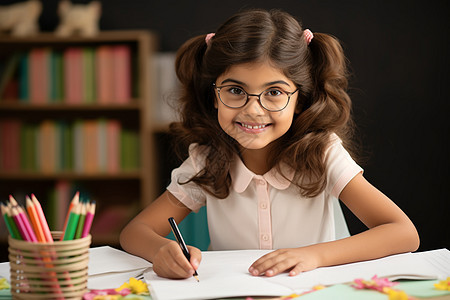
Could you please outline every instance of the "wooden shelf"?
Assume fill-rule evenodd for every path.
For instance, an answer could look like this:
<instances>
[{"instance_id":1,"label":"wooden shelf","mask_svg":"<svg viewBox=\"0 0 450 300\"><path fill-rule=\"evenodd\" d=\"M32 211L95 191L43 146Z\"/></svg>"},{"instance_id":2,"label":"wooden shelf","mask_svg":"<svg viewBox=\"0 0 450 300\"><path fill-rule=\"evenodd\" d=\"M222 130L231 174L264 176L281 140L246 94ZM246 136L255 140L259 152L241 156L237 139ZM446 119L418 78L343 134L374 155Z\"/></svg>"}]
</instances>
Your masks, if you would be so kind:
<instances>
[{"instance_id":1,"label":"wooden shelf","mask_svg":"<svg viewBox=\"0 0 450 300\"><path fill-rule=\"evenodd\" d=\"M87 181L102 180L116 181L129 180L140 180L142 175L141 171L122 171L119 173L93 173L91 174L87 173L65 172L49 173L20 171L16 172L4 172L0 171L0 178L3 182L20 180L21 181L31 181L29 180L37 181L60 180L83 180Z\"/></svg>"},{"instance_id":2,"label":"wooden shelf","mask_svg":"<svg viewBox=\"0 0 450 300\"><path fill-rule=\"evenodd\" d=\"M42 104L38 104L20 103L14 99L14 102L8 102L8 100L3 100L4 102L0 103L0 112L22 111L74 111L136 111L141 109L140 101L134 100L129 104L68 104L62 103Z\"/></svg>"},{"instance_id":3,"label":"wooden shelf","mask_svg":"<svg viewBox=\"0 0 450 300\"><path fill-rule=\"evenodd\" d=\"M137 210L144 207L158 195L155 163L156 159L152 132L160 130L151 123L152 102L150 90L151 75L150 68L152 54L156 49L156 37L150 32L139 30L129 31L104 31L93 37L72 36L68 37L59 37L51 33L42 33L29 37L15 37L0 35L0 64L16 53L25 53L31 49L47 47L56 51L63 51L70 47L98 47L104 45L128 45L132 54L132 69L133 97L128 104L107 103L69 104L64 102L40 104L22 102L18 99L0 99L0 121L12 118L25 122L38 123L44 120L60 120L69 121L102 118L117 120L125 127L137 133L139 140L140 161L138 170L122 170L114 173L98 172L55 171L54 173L21 170L13 171L0 170L0 196L3 200L7 200L7 195L18 190L22 193L27 193L37 191L43 194L59 181L64 181L80 183L87 192L93 196L99 205L100 213L108 208L108 205L124 205ZM93 238L96 244L105 244L118 245L118 232L110 232ZM0 242L6 240L4 236L0 236Z\"/></svg>"},{"instance_id":4,"label":"wooden shelf","mask_svg":"<svg viewBox=\"0 0 450 300\"><path fill-rule=\"evenodd\" d=\"M98 44L126 42L136 42L137 38L150 34L146 31L142 30L113 30L111 31L101 31L98 35L90 37L85 37L76 35L65 37L58 36L50 32L42 32L32 36L22 37L17 37L5 35L0 35L0 43L5 43L9 44L13 43L20 44L51 44L58 43L65 44L72 43L83 44L94 43ZM153 35L149 38L153 38L153 43L155 43L155 36Z\"/></svg>"}]
</instances>

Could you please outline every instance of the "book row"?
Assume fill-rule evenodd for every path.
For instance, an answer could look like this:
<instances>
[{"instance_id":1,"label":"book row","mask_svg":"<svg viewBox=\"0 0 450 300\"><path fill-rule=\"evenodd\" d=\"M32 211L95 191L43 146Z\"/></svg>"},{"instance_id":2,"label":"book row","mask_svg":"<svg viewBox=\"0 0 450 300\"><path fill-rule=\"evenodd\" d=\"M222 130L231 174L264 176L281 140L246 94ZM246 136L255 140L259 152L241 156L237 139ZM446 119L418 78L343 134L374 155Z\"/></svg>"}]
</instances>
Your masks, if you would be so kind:
<instances>
[{"instance_id":1,"label":"book row","mask_svg":"<svg viewBox=\"0 0 450 300\"><path fill-rule=\"evenodd\" d=\"M119 45L103 45L96 47L71 47L64 49L53 49L49 47L41 47L33 48L26 52L13 54L0 65L0 100L9 102L14 101L36 104L62 103L73 104L87 104L91 103L104 104L116 103L125 104L132 102L132 66L130 45Z\"/></svg>"},{"instance_id":2,"label":"book row","mask_svg":"<svg viewBox=\"0 0 450 300\"><path fill-rule=\"evenodd\" d=\"M134 171L139 169L140 159L140 143L138 131L123 126L118 120L112 119L75 120L71 122L59 120L44 120L38 123L30 123L21 121L17 119L5 119L0 121L0 171L33 171L52 174L63 171L71 171L86 174L109 173L117 173L123 171Z\"/></svg>"}]
</instances>

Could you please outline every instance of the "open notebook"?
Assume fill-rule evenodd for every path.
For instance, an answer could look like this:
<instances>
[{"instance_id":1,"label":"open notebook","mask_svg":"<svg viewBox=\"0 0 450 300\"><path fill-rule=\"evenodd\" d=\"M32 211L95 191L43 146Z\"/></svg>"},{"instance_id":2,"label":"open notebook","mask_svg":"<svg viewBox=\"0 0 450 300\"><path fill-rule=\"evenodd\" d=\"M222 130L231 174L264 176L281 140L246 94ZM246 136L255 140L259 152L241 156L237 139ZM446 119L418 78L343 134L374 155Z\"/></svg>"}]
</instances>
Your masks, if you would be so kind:
<instances>
[{"instance_id":1,"label":"open notebook","mask_svg":"<svg viewBox=\"0 0 450 300\"><path fill-rule=\"evenodd\" d=\"M172 280L158 277L151 269L143 275L149 285L153 299L167 300L210 299L229 297L250 296L279 296L303 292L309 290L316 285L331 285L350 282L357 278L369 279L373 276L386 277L392 280L401 279L442 279L450 276L450 251L446 249L442 249L425 252L409 253L396 255L374 260L337 266L320 268L291 277L286 274L281 274L271 278L250 276L247 268L258 258L269 251L261 250L223 251L202 252L202 263L198 270L200 283L193 278L181 280Z\"/></svg>"}]
</instances>

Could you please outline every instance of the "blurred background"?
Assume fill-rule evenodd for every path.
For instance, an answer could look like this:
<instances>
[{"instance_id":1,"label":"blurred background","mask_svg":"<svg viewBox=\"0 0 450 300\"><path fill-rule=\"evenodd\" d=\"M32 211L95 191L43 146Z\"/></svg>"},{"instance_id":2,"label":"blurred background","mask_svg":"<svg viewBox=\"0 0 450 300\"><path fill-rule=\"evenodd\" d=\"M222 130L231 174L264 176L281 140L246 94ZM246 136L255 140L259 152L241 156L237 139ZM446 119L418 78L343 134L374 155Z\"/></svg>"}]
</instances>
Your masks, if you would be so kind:
<instances>
[{"instance_id":1,"label":"blurred background","mask_svg":"<svg viewBox=\"0 0 450 300\"><path fill-rule=\"evenodd\" d=\"M305 28L334 35L341 41L350 64L351 73L350 92L354 105L354 117L358 127L358 136L362 145L361 154L365 177L387 195L405 211L415 224L421 237L420 251L450 247L449 146L450 128L447 90L449 86L449 1L416 1L372 1L294 0L290 1L244 0L212 1L208 0L178 1L102 0L101 31L143 30L152 32L156 38L155 47L149 67L155 81L151 82L155 113L148 114L152 123L162 122L162 128L174 118L170 108L170 93L176 93L176 81L173 74L173 55L184 41L195 35L212 32L232 14L245 8L279 8L287 11L301 20ZM170 151L170 139L161 128L153 136L159 158L157 167L157 190L162 191L168 182L171 169L180 163ZM46 0L39 21L40 31L53 33L59 22L57 13L58 1ZM351 213L344 208L351 234L359 232L365 228ZM8 174L0 177L1 201L6 201ZM18 2L1 0L0 5L6 5ZM71 1L82 4L90 1Z\"/></svg>"}]
</instances>

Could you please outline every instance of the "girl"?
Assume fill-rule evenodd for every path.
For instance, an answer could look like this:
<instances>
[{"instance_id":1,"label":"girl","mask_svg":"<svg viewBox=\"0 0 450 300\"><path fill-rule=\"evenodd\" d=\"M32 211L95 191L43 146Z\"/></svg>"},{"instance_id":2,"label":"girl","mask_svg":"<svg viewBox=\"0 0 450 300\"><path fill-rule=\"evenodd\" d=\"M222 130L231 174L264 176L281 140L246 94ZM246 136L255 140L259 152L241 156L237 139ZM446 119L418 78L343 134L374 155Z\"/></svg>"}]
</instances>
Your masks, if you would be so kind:
<instances>
[{"instance_id":1,"label":"girl","mask_svg":"<svg viewBox=\"0 0 450 300\"><path fill-rule=\"evenodd\" d=\"M122 231L120 239L123 249L153 262L154 271L160 276L171 278L186 278L192 276L202 260L200 250L190 246L191 260L185 258L177 243L164 237L171 231L167 219L172 216L178 223L190 213L206 205L212 250L247 249L278 249L260 258L248 268L252 275L272 276L287 271L292 276L315 268L372 259L418 249L419 239L415 227L405 214L387 197L374 187L363 177L361 169L346 150L350 146L351 120L351 101L347 93L347 74L343 52L339 42L329 35L307 31L290 15L281 11L250 10L234 15L218 29L216 33L194 37L182 46L177 55L176 70L183 87L181 98L181 122L170 126L180 145L189 145L189 156L180 167L172 171L172 181L165 192L130 222ZM370 229L350 237L336 239L333 200L338 198Z\"/></svg>"}]
</instances>

